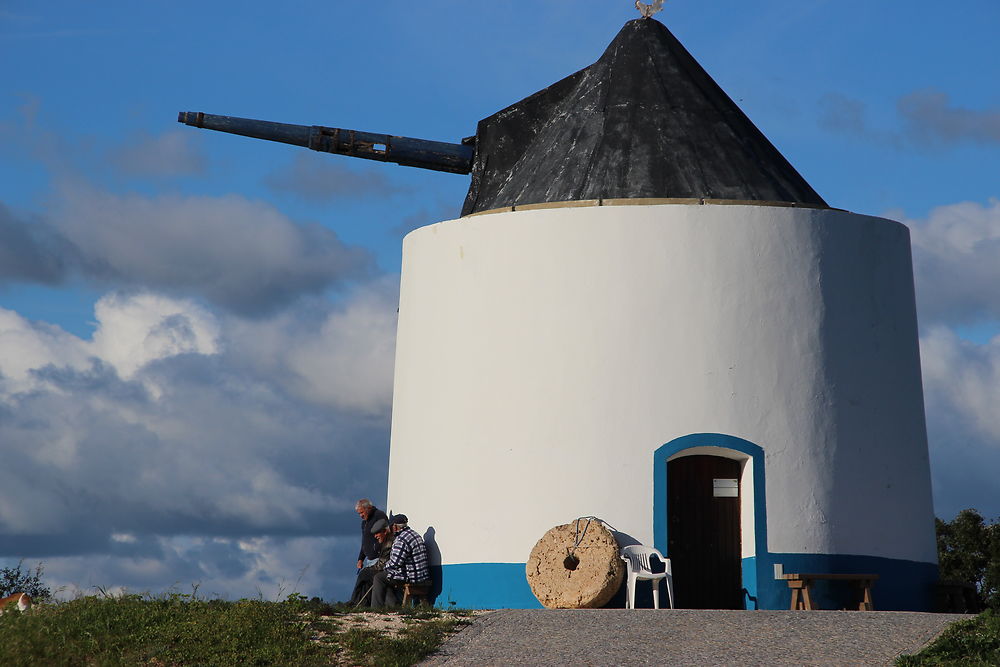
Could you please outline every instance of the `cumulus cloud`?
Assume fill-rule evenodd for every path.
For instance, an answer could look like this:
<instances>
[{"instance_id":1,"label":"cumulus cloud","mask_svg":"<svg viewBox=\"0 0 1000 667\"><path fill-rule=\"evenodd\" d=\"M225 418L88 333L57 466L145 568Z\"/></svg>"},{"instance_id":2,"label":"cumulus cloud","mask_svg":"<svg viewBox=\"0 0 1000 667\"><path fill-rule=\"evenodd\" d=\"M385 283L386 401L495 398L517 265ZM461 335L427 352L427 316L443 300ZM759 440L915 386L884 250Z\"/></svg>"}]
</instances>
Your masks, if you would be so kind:
<instances>
[{"instance_id":1,"label":"cumulus cloud","mask_svg":"<svg viewBox=\"0 0 1000 667\"><path fill-rule=\"evenodd\" d=\"M94 307L98 326L90 346L96 356L111 364L122 378L130 379L138 369L155 360L187 353L215 354L218 350L219 327L211 314L193 303L168 299L151 294L126 295L115 293L102 297Z\"/></svg>"},{"instance_id":2,"label":"cumulus cloud","mask_svg":"<svg viewBox=\"0 0 1000 667\"><path fill-rule=\"evenodd\" d=\"M298 384L300 394L355 410L374 414L387 412L391 406L395 343L396 309L391 306L397 302L397 282L394 278L377 285L372 285L354 299L329 315L322 323L317 334L289 349L287 359L289 368L301 378Z\"/></svg>"},{"instance_id":3,"label":"cumulus cloud","mask_svg":"<svg viewBox=\"0 0 1000 667\"><path fill-rule=\"evenodd\" d=\"M97 587L112 593L175 590L186 594L196 590L198 595L233 599L258 596L268 600L279 600L294 592L334 599L346 597L355 582L351 564L357 553L357 540L336 537L262 538L237 539L221 537L138 537L122 534L112 541L106 554L48 558L45 562L45 580L65 598L71 598L79 593L92 594Z\"/></svg>"},{"instance_id":4,"label":"cumulus cloud","mask_svg":"<svg viewBox=\"0 0 1000 667\"><path fill-rule=\"evenodd\" d=\"M30 386L32 371L50 365L59 367L82 368L90 364L90 356L83 341L55 326L40 322L31 322L12 311L0 308L0 381L4 390L11 391L12 383L17 383L16 388L20 390Z\"/></svg>"},{"instance_id":5,"label":"cumulus cloud","mask_svg":"<svg viewBox=\"0 0 1000 667\"><path fill-rule=\"evenodd\" d=\"M0 207L0 283L87 284L111 290L94 305L95 332L87 339L0 307L0 466L6 474L0 489L0 567L20 558L45 561L48 582L70 589L154 590L201 583L203 594L274 597L294 591L336 599L350 591L357 548L355 499L384 497L398 280L377 278L372 252L343 243L329 228L297 223L270 205L244 197L127 194L106 192L88 183L103 176L83 171L102 161L131 176L174 177L203 171L205 161L184 134L140 135L124 147L107 151L46 130L26 108L24 124L0 124L2 137L43 164L58 180L42 210L28 215ZM337 182L307 182L302 196L323 197L398 191L379 177L324 171ZM78 159L98 153L109 160Z\"/></svg>"},{"instance_id":6,"label":"cumulus cloud","mask_svg":"<svg viewBox=\"0 0 1000 667\"><path fill-rule=\"evenodd\" d=\"M945 323L955 325L1000 319L1000 205L1000 201L992 200L985 205L974 202L965 202L934 208L925 220L901 220L910 227L919 313L922 324Z\"/></svg>"},{"instance_id":7,"label":"cumulus cloud","mask_svg":"<svg viewBox=\"0 0 1000 667\"><path fill-rule=\"evenodd\" d=\"M262 314L307 293L317 293L339 281L362 276L370 266L371 258L369 251L348 247L330 230L319 225L297 225L270 205L234 195L214 197L115 195L85 187L65 186L58 206L52 212L52 225L80 250L85 274L114 284L199 294L214 303L246 315Z\"/></svg>"},{"instance_id":8,"label":"cumulus cloud","mask_svg":"<svg viewBox=\"0 0 1000 667\"><path fill-rule=\"evenodd\" d=\"M111 163L122 172L128 175L156 177L168 177L203 173L206 169L207 162L205 158L193 145L192 134L178 130L172 130L159 135L153 135L144 132L135 134L123 145L112 151L110 155Z\"/></svg>"},{"instance_id":9,"label":"cumulus cloud","mask_svg":"<svg viewBox=\"0 0 1000 667\"><path fill-rule=\"evenodd\" d=\"M131 175L174 176L195 173L204 168L204 159L191 143L194 135L181 129L159 135L139 134L123 146L111 149L95 148L71 134L59 134L37 119L37 100L28 99L19 122L0 122L0 136L58 176L41 213L30 215L12 212L0 203L0 282L29 282L57 286L82 279L100 288L145 289L201 299L246 317L261 317L301 299L371 277L376 268L372 251L342 242L333 230L320 225L299 223L265 202L241 196L190 196L171 194L112 193L90 184L101 175L93 172L94 166L109 162ZM400 191L377 173L356 173L329 161L312 163L308 152L295 160L286 185L316 193L324 189L345 195L384 194Z\"/></svg>"},{"instance_id":10,"label":"cumulus cloud","mask_svg":"<svg viewBox=\"0 0 1000 667\"><path fill-rule=\"evenodd\" d=\"M995 473L1000 467L1000 413L996 410L1000 402L1000 335L984 345L962 340L945 327L937 326L930 329L921 339L921 353L925 399L927 408L936 512L938 516L950 518L963 508L974 507L990 517L1000 518L1000 481Z\"/></svg>"},{"instance_id":11,"label":"cumulus cloud","mask_svg":"<svg viewBox=\"0 0 1000 667\"><path fill-rule=\"evenodd\" d=\"M77 183L63 185L45 216L17 217L4 208L0 209L0 280L58 284L78 275L95 284L170 292L184 296L197 296L244 316L261 316L302 298L371 274L375 262L370 251L343 243L332 230L318 225L297 224L270 205L239 196L117 195Z\"/></svg>"},{"instance_id":12,"label":"cumulus cloud","mask_svg":"<svg viewBox=\"0 0 1000 667\"><path fill-rule=\"evenodd\" d=\"M994 472L1000 469L1000 398L1000 336L982 344L960 339L953 327L1000 320L1000 202L994 200L985 205L968 201L936 208L924 220L911 220L897 216L910 227L918 308L923 334L920 343L936 512L939 517L950 518L963 508L974 507L990 517L1000 517L1000 484Z\"/></svg>"},{"instance_id":13,"label":"cumulus cloud","mask_svg":"<svg viewBox=\"0 0 1000 667\"><path fill-rule=\"evenodd\" d=\"M308 302L265 321L230 321L227 327L230 346L228 354L258 374L280 381L289 392L304 400L349 410L359 416L387 414L391 406L396 327L398 304L398 276L386 276L355 289L350 300L324 307Z\"/></svg>"},{"instance_id":14,"label":"cumulus cloud","mask_svg":"<svg viewBox=\"0 0 1000 667\"><path fill-rule=\"evenodd\" d=\"M288 165L275 171L265 179L265 185L275 191L293 194L310 201L327 202L335 199L362 198L373 196L383 197L406 192L405 188L395 184L381 171L356 169L348 166L342 158L312 152L298 151Z\"/></svg>"},{"instance_id":15,"label":"cumulus cloud","mask_svg":"<svg viewBox=\"0 0 1000 667\"><path fill-rule=\"evenodd\" d=\"M0 202L0 282L19 281L53 285L65 281L70 266L76 262L75 249L40 218L16 215Z\"/></svg>"},{"instance_id":16,"label":"cumulus cloud","mask_svg":"<svg viewBox=\"0 0 1000 667\"><path fill-rule=\"evenodd\" d=\"M214 592L236 595L254 594L254 587L273 590L308 565L311 569L308 593L342 598L356 546L353 500L384 495L392 357L396 302L394 291L381 284L358 290L337 307L311 303L312 317L283 316L272 320L247 320L209 311L197 303L150 293L112 293L102 298L94 309L98 327L89 341L0 308L0 454L10 475L0 491L0 554L46 560L50 574L61 583L161 590L175 583L204 582ZM289 362L283 373L269 374L269 368Z\"/></svg>"}]
</instances>

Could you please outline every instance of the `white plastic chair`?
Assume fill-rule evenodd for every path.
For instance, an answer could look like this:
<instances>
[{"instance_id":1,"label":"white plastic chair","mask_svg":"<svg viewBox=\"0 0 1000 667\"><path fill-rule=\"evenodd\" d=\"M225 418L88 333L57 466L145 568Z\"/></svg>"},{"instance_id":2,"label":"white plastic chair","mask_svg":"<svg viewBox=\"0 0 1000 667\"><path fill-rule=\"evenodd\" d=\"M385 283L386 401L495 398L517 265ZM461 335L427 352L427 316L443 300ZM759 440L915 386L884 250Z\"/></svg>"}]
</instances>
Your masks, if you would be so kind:
<instances>
[{"instance_id":1,"label":"white plastic chair","mask_svg":"<svg viewBox=\"0 0 1000 667\"><path fill-rule=\"evenodd\" d=\"M659 551L654 548L641 545L633 545L622 548L621 558L626 562L628 578L627 582L628 600L627 608L635 609L635 589L637 580L651 580L652 586L654 608L659 610L659 579L665 579L671 609L674 608L671 564L669 559L662 556ZM665 572L653 573L650 564L650 558L653 554L665 564Z\"/></svg>"}]
</instances>

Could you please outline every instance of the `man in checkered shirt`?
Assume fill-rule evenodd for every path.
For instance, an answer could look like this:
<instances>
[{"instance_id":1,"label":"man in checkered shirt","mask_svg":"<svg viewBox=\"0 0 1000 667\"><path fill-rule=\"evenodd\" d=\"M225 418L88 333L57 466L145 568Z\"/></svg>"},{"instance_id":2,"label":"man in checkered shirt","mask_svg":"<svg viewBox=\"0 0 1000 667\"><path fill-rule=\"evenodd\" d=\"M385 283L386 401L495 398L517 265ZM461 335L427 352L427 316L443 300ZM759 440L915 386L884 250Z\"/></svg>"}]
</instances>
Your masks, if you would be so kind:
<instances>
[{"instance_id":1,"label":"man in checkered shirt","mask_svg":"<svg viewBox=\"0 0 1000 667\"><path fill-rule=\"evenodd\" d=\"M422 583L430 580L427 552L424 542L420 535L408 526L408 519L405 515L397 514L390 519L390 527L395 535L392 550L383 570L375 575L373 582L372 599L372 606L397 606L400 602L398 591L404 583Z\"/></svg>"}]
</instances>

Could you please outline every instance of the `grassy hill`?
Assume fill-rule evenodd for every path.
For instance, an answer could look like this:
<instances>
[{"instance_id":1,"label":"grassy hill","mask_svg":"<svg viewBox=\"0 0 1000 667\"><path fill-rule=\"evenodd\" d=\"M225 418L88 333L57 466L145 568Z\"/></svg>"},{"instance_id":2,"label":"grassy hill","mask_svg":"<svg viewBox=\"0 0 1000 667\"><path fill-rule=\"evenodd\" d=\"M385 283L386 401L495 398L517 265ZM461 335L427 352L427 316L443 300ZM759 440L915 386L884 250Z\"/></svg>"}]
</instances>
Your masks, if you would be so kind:
<instances>
[{"instance_id":1,"label":"grassy hill","mask_svg":"<svg viewBox=\"0 0 1000 667\"><path fill-rule=\"evenodd\" d=\"M467 622L460 614L423 610L387 612L396 620L397 631L383 626L394 624L366 622L377 615L360 616L344 606L334 607L316 599L309 601L293 596L286 602L201 600L189 595L173 594L155 597L135 595L86 597L68 602L38 605L26 613L11 612L0 615L0 665L280 665L412 665L433 651L450 631Z\"/></svg>"}]
</instances>

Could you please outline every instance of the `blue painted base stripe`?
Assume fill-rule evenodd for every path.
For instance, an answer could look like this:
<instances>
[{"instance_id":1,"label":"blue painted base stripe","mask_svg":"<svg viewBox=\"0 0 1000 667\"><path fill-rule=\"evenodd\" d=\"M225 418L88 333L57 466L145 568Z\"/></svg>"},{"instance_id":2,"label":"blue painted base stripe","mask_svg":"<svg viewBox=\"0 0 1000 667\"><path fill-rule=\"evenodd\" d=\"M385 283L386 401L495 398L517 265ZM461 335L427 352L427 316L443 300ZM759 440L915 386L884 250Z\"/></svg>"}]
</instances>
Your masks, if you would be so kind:
<instances>
[{"instance_id":1,"label":"blue painted base stripe","mask_svg":"<svg viewBox=\"0 0 1000 667\"><path fill-rule=\"evenodd\" d=\"M937 564L857 555L793 554L783 553L742 559L745 609L781 610L789 608L791 594L786 581L773 579L773 563L781 563L785 572L840 573L872 573L880 576L872 591L876 610L932 611L934 607L933 586L939 577ZM435 605L442 608L493 609L541 609L541 605L532 593L527 582L524 563L471 563L433 567ZM856 592L851 585L840 582L815 582L813 600L822 609L857 608ZM624 583L623 590L609 603L609 607L624 607ZM649 588L639 587L640 597L649 597ZM639 600L637 606L648 606L649 601ZM675 571L675 578L684 575Z\"/></svg>"},{"instance_id":2,"label":"blue painted base stripe","mask_svg":"<svg viewBox=\"0 0 1000 667\"><path fill-rule=\"evenodd\" d=\"M450 607L472 609L543 609L527 583L524 563L474 563L447 565L432 568L432 574L441 587L435 586L436 597L434 605L443 608Z\"/></svg>"},{"instance_id":3,"label":"blue painted base stripe","mask_svg":"<svg viewBox=\"0 0 1000 667\"><path fill-rule=\"evenodd\" d=\"M791 594L786 581L774 579L773 565L781 562L784 573L878 574L879 578L872 590L875 609L881 611L934 611L934 584L938 579L938 564L870 556L856 555L769 553L763 558L743 558L743 573L755 571L759 573L756 589L752 594L755 601L746 596L748 609L789 609ZM858 594L852 585L841 582L816 581L812 589L813 602L821 609L856 609Z\"/></svg>"}]
</instances>

